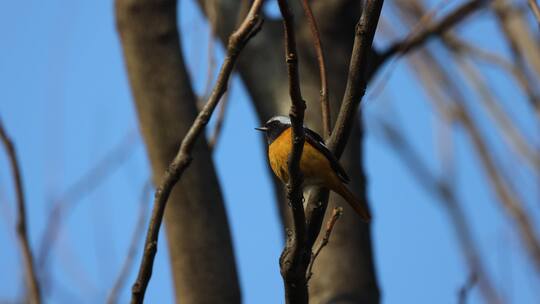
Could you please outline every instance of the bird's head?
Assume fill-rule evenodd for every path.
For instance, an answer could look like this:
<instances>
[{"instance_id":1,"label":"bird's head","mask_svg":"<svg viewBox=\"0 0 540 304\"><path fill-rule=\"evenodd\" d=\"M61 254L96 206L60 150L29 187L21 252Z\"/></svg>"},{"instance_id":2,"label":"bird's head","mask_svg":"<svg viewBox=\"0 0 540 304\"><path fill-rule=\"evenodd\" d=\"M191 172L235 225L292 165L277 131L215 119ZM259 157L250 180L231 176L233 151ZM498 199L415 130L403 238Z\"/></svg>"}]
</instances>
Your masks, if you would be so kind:
<instances>
[{"instance_id":1,"label":"bird's head","mask_svg":"<svg viewBox=\"0 0 540 304\"><path fill-rule=\"evenodd\" d=\"M259 127L254 129L264 132L266 136L268 144L271 144L280 134L291 126L290 118L286 116L275 116L270 119L261 127Z\"/></svg>"}]
</instances>

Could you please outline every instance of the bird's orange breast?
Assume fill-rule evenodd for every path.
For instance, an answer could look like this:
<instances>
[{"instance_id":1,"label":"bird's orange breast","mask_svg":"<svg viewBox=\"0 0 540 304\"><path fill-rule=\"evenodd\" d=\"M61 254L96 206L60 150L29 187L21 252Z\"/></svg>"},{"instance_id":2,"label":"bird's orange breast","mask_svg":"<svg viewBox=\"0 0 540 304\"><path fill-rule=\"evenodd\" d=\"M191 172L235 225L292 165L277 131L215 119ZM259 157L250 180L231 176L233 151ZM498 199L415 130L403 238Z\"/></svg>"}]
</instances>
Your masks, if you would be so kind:
<instances>
[{"instance_id":1,"label":"bird's orange breast","mask_svg":"<svg viewBox=\"0 0 540 304\"><path fill-rule=\"evenodd\" d=\"M328 159L314 147L305 141L300 162L300 169L303 175L305 186L324 186L332 188L340 182L336 174L333 170ZM284 183L288 183L288 158L291 151L292 145L291 137L292 129L288 128L277 138L269 146L268 154L271 167L276 176Z\"/></svg>"}]
</instances>

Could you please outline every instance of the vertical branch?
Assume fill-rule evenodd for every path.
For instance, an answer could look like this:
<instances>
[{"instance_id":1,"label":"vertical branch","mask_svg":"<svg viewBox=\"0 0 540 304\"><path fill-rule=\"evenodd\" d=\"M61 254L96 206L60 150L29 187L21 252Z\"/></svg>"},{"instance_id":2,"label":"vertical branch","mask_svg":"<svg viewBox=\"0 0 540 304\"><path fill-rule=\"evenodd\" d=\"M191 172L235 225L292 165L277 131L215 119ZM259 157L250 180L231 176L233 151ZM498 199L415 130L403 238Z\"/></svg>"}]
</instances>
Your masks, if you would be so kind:
<instances>
[{"instance_id":1,"label":"vertical branch","mask_svg":"<svg viewBox=\"0 0 540 304\"><path fill-rule=\"evenodd\" d=\"M36 304L41 303L41 295L40 288L36 273L32 254L28 238L26 219L26 205L20 168L14 145L8 136L4 128L1 119L0 122L0 138L6 150L14 180L16 190L17 206L17 217L16 230L20 245L23 258L26 282L30 299L30 303Z\"/></svg>"},{"instance_id":2,"label":"vertical branch","mask_svg":"<svg viewBox=\"0 0 540 304\"><path fill-rule=\"evenodd\" d=\"M301 0L302 5L311 31L317 59L318 63L321 84L320 99L322 119L323 131L323 137L326 138L330 136L331 132L331 116L327 84L327 77L325 61L323 52L322 48L322 44L319 31L313 13L307 0Z\"/></svg>"},{"instance_id":3,"label":"vertical branch","mask_svg":"<svg viewBox=\"0 0 540 304\"><path fill-rule=\"evenodd\" d=\"M298 67L298 57L296 45L293 14L286 0L278 0L279 7L282 15L285 37L285 54L289 83L289 92L291 100L290 115L292 127L292 151L289 156L288 165L289 177L287 185L287 198L293 214L293 222L294 226L293 235L287 240L287 244L280 258L280 267L285 286L285 294L287 303L308 303L307 281L305 275L309 258L308 250L305 245L305 215L303 206L302 177L299 166L304 144L304 133L303 122L306 105L301 94Z\"/></svg>"},{"instance_id":4,"label":"vertical branch","mask_svg":"<svg viewBox=\"0 0 540 304\"><path fill-rule=\"evenodd\" d=\"M259 12L262 5L263 0L257 0L253 4L248 14L242 23L238 28L230 37L227 49L227 54L221 67L216 84L206 104L196 118L183 140L177 153L166 172L159 187L156 191L152 213L145 243L143 256L137 278L132 288L132 303L142 303L152 272L153 264L157 248L159 232L168 198L173 188L180 179L185 170L191 162L192 158L191 153L198 138L204 130L214 110L227 88L228 81L240 52L247 43L261 28L262 22L259 16Z\"/></svg>"}]
</instances>

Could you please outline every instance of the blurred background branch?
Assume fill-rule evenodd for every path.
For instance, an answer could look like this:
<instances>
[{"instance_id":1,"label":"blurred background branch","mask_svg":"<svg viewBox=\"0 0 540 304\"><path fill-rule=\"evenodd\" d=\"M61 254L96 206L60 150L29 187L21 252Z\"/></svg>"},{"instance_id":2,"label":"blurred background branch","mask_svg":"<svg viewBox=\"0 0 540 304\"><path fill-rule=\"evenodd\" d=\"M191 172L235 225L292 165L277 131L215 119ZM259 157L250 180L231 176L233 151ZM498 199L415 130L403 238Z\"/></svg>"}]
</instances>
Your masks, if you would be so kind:
<instances>
[{"instance_id":1,"label":"blurred background branch","mask_svg":"<svg viewBox=\"0 0 540 304\"><path fill-rule=\"evenodd\" d=\"M28 301L33 304L37 304L42 303L40 285L38 279L33 256L28 237L26 204L25 195L22 178L22 174L14 144L8 135L4 127L1 118L0 121L0 140L8 156L11 171L13 178L16 191L17 216L17 220L15 229L17 234L23 262L24 273L28 295Z\"/></svg>"}]
</instances>

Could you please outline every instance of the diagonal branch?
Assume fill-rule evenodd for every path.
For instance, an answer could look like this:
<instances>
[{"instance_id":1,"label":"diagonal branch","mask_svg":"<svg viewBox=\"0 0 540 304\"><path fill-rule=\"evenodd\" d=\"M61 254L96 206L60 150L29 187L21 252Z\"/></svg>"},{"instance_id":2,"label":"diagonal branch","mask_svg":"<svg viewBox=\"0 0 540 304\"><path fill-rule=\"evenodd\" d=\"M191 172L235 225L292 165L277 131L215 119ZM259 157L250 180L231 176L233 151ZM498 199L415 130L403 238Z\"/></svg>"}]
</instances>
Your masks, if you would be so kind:
<instances>
[{"instance_id":1,"label":"diagonal branch","mask_svg":"<svg viewBox=\"0 0 540 304\"><path fill-rule=\"evenodd\" d=\"M539 25L540 27L540 8L537 2L537 0L528 0L528 4L535 17L537 22Z\"/></svg>"},{"instance_id":2,"label":"diagonal branch","mask_svg":"<svg viewBox=\"0 0 540 304\"><path fill-rule=\"evenodd\" d=\"M30 299L30 303L36 304L41 303L41 295L39 283L37 277L32 254L28 238L28 235L26 223L26 205L22 181L21 172L15 148L12 142L3 127L2 121L0 119L0 138L6 150L10 164L11 170L14 178L14 182L16 190L18 216L17 217L16 230L20 245L23 258L26 282Z\"/></svg>"},{"instance_id":3,"label":"diagonal branch","mask_svg":"<svg viewBox=\"0 0 540 304\"><path fill-rule=\"evenodd\" d=\"M313 252L311 258L306 274L307 278L306 280L309 281L313 273L312 268L316 259L319 255L322 250L329 242L331 234L336 223L343 213L343 207L334 208L332 215L330 219L327 223L325 233L318 246Z\"/></svg>"},{"instance_id":4,"label":"diagonal branch","mask_svg":"<svg viewBox=\"0 0 540 304\"><path fill-rule=\"evenodd\" d=\"M141 263L137 279L132 288L132 303L142 303L147 286L151 277L154 259L157 251L157 245L160 227L168 198L174 186L180 179L185 170L189 165L192 159L191 153L198 138L202 133L216 107L227 88L228 81L240 52L247 43L260 29L262 25L262 20L259 16L259 12L264 0L256 0L253 4L247 16L239 27L230 37L227 49L227 54L222 65L217 81L216 85L206 104L200 112L183 140L177 154L167 170L163 179L155 194L154 205L146 238L143 257Z\"/></svg>"},{"instance_id":5,"label":"diagonal branch","mask_svg":"<svg viewBox=\"0 0 540 304\"><path fill-rule=\"evenodd\" d=\"M453 100L451 104L445 104L437 99L432 99L438 111L455 118L463 127L470 140L482 168L493 191L496 195L500 204L508 213L516 225L525 247L538 273L540 273L540 239L535 230L534 223L526 209L526 205L520 194L513 189L501 172L488 144L482 134L478 124L471 115L470 111L466 106L466 99L452 77L434 57L431 53L427 52L423 55L423 62L427 62L430 66L430 78L436 78L445 89L444 93L450 95L449 100Z\"/></svg>"},{"instance_id":6,"label":"diagonal branch","mask_svg":"<svg viewBox=\"0 0 540 304\"><path fill-rule=\"evenodd\" d=\"M52 201L52 208L45 227L36 256L37 267L41 273L42 279L45 283L44 290L47 291L47 264L49 261L49 257L54 247L63 224L67 217L70 210L74 208L77 202L80 202L83 198L97 189L107 178L118 170L126 161L136 148L137 140L136 131L132 130L126 134L122 140L114 147L88 171L77 180L60 196Z\"/></svg>"},{"instance_id":7,"label":"diagonal branch","mask_svg":"<svg viewBox=\"0 0 540 304\"><path fill-rule=\"evenodd\" d=\"M373 74L378 67L386 62L391 57L395 55L404 55L424 45L429 39L440 36L475 12L487 5L492 0L472 0L463 4L450 13L445 17L439 21L426 25L423 30L400 41L394 43L385 50L380 53L374 66L371 74Z\"/></svg>"},{"instance_id":8,"label":"diagonal branch","mask_svg":"<svg viewBox=\"0 0 540 304\"><path fill-rule=\"evenodd\" d=\"M149 195L152 189L152 184L150 180L144 185L140 201L140 205L139 215L135 225L135 230L132 236L127 255L122 266L118 276L107 298L107 304L114 304L118 302L118 297L124 286L132 269L136 256L138 246L144 234L144 228L147 218L148 203Z\"/></svg>"},{"instance_id":9,"label":"diagonal branch","mask_svg":"<svg viewBox=\"0 0 540 304\"><path fill-rule=\"evenodd\" d=\"M333 153L338 157L340 157L345 147L361 101L365 93L368 82L367 73L371 57L373 40L384 1L382 0L374 0L366 2L364 10L356 27L355 36L348 74L348 78L340 110L331 136L328 141L328 146Z\"/></svg>"},{"instance_id":10,"label":"diagonal branch","mask_svg":"<svg viewBox=\"0 0 540 304\"><path fill-rule=\"evenodd\" d=\"M438 199L442 207L446 209L460 247L461 251L470 270L478 275L480 288L482 294L488 303L501 303L501 298L496 288L493 284L488 272L485 267L474 239L471 226L459 201L454 188L451 184L451 180L445 177L439 178L430 171L422 159L405 138L398 128L390 123L386 119L380 121L380 125L383 135L382 137L399 158L402 163L406 166L421 187Z\"/></svg>"}]
</instances>

